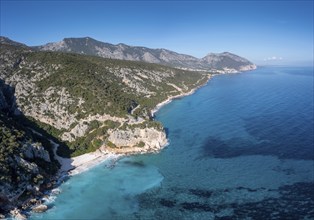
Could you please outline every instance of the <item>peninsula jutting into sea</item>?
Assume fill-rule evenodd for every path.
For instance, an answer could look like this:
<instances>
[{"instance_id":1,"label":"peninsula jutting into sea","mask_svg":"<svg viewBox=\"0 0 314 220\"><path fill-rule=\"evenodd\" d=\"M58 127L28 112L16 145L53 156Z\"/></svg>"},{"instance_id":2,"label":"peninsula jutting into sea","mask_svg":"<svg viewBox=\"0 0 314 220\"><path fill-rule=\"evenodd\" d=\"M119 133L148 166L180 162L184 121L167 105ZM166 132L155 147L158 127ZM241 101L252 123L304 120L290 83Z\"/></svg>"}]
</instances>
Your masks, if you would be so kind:
<instances>
[{"instance_id":1,"label":"peninsula jutting into sea","mask_svg":"<svg viewBox=\"0 0 314 220\"><path fill-rule=\"evenodd\" d=\"M12 215L22 217L19 209L40 212L48 208L42 204L42 193L58 185L58 177L68 173L77 174L107 159L115 161L122 155L139 154L157 152L168 143L163 125L154 120L154 114L160 107L173 99L188 95L207 82L213 74L230 73L256 69L255 65L247 60L231 53L211 54L201 59L163 49L152 49L141 47L133 47L122 44L114 45L97 41L88 37L84 38L67 38L57 43L51 43L33 48L1 36L1 97L0 101L1 111L1 125L6 134L2 140L3 150L1 163L3 168L3 174L1 184L1 210L6 213L11 210Z\"/></svg>"}]
</instances>

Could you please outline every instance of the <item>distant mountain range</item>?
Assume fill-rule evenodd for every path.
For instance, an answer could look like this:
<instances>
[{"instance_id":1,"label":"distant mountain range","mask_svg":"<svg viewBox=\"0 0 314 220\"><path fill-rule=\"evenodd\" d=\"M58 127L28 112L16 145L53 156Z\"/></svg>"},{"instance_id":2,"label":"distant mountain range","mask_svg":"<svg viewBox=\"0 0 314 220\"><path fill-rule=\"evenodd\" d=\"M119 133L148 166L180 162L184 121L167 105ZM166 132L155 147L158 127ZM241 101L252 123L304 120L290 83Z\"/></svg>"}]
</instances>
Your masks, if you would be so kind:
<instances>
[{"instance_id":1,"label":"distant mountain range","mask_svg":"<svg viewBox=\"0 0 314 220\"><path fill-rule=\"evenodd\" d=\"M218 70L226 72L234 72L251 70L257 68L254 64L246 59L237 55L228 52L220 53L210 53L203 58L199 59L189 55L176 53L176 52L165 49L153 49L144 47L130 46L122 43L115 45L108 43L101 42L89 37L82 38L65 38L59 42L50 43L40 46L33 47L34 49L44 51L55 51L75 53L115 59L125 60L140 61L151 63L155 63L183 69L209 71Z\"/></svg>"},{"instance_id":2,"label":"distant mountain range","mask_svg":"<svg viewBox=\"0 0 314 220\"><path fill-rule=\"evenodd\" d=\"M9 45L21 47L27 47L26 45L12 40L6 37L0 36L0 44L4 44Z\"/></svg>"}]
</instances>

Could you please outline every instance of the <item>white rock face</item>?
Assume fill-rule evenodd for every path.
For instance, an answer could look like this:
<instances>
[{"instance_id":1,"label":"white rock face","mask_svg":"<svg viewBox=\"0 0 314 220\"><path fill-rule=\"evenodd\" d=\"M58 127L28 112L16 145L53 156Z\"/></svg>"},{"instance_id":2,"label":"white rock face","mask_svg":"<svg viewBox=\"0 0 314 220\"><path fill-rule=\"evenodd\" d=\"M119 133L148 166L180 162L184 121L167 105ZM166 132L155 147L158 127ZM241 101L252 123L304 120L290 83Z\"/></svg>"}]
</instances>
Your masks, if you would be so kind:
<instances>
[{"instance_id":1,"label":"white rock face","mask_svg":"<svg viewBox=\"0 0 314 220\"><path fill-rule=\"evenodd\" d=\"M128 129L129 130L110 130L109 132L110 134L108 140L114 144L118 147L134 147L138 146L141 142L145 143L145 147L141 147L146 151L152 151L159 150L164 146L167 144L166 134L162 131L159 131L153 128L146 128L144 129L136 128L132 130Z\"/></svg>"},{"instance_id":2,"label":"white rock face","mask_svg":"<svg viewBox=\"0 0 314 220\"><path fill-rule=\"evenodd\" d=\"M10 211L11 216L15 219L20 220L25 220L28 218L23 214L21 214L20 210L16 208L15 209Z\"/></svg>"},{"instance_id":3,"label":"white rock face","mask_svg":"<svg viewBox=\"0 0 314 220\"><path fill-rule=\"evenodd\" d=\"M149 52L145 52L143 56L142 55L143 61L151 63L160 63L160 60L159 60L154 56L150 53Z\"/></svg>"},{"instance_id":4,"label":"white rock face","mask_svg":"<svg viewBox=\"0 0 314 220\"><path fill-rule=\"evenodd\" d=\"M83 123L83 121L79 121L81 122L75 126L70 132L64 132L61 137L62 140L65 141L74 141L76 137L80 137L84 136L88 128L88 124Z\"/></svg>"},{"instance_id":5,"label":"white rock face","mask_svg":"<svg viewBox=\"0 0 314 220\"><path fill-rule=\"evenodd\" d=\"M47 205L41 204L39 205L38 205L32 208L32 211L35 212L39 213L44 212L48 209Z\"/></svg>"},{"instance_id":6,"label":"white rock face","mask_svg":"<svg viewBox=\"0 0 314 220\"><path fill-rule=\"evenodd\" d=\"M67 45L66 44L63 40L58 42L53 43L49 43L41 47L41 50L47 51L54 50L52 51L56 50L58 51L61 50L65 50L67 49Z\"/></svg>"},{"instance_id":7,"label":"white rock face","mask_svg":"<svg viewBox=\"0 0 314 220\"><path fill-rule=\"evenodd\" d=\"M240 67L240 71L247 71L256 69L257 67L254 63L253 65L249 65L243 66Z\"/></svg>"},{"instance_id":8,"label":"white rock face","mask_svg":"<svg viewBox=\"0 0 314 220\"><path fill-rule=\"evenodd\" d=\"M89 127L89 123L93 121L103 122L108 121L112 121L122 123L126 122L129 119L116 117L115 116L111 116L107 114L101 115L97 114L95 115L91 115L83 119L79 120L77 125L72 129L68 132L64 132L61 137L62 140L65 141L70 141L70 142L75 140L75 138L84 136Z\"/></svg>"},{"instance_id":9,"label":"white rock face","mask_svg":"<svg viewBox=\"0 0 314 220\"><path fill-rule=\"evenodd\" d=\"M112 51L108 48L104 47L100 47L96 46L95 48L97 52L97 55L105 58L109 58L113 57Z\"/></svg>"}]
</instances>

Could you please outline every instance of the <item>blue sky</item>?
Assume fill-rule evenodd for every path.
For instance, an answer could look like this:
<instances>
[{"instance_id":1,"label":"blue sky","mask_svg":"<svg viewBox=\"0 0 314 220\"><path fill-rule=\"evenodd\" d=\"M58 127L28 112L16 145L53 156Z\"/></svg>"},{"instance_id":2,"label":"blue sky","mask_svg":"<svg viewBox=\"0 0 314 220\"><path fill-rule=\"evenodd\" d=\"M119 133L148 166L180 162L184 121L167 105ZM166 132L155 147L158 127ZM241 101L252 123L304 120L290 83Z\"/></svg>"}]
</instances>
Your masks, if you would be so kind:
<instances>
[{"instance_id":1,"label":"blue sky","mask_svg":"<svg viewBox=\"0 0 314 220\"><path fill-rule=\"evenodd\" d=\"M115 44L119 43L154 48L164 48L198 57L203 57L210 52L221 52L228 51L243 56L260 65L267 64L313 64L313 1L38 1L9 1L1 0L1 19L0 34L28 45L40 45L49 42L59 41L66 37L81 37L88 36L98 40Z\"/></svg>"}]
</instances>

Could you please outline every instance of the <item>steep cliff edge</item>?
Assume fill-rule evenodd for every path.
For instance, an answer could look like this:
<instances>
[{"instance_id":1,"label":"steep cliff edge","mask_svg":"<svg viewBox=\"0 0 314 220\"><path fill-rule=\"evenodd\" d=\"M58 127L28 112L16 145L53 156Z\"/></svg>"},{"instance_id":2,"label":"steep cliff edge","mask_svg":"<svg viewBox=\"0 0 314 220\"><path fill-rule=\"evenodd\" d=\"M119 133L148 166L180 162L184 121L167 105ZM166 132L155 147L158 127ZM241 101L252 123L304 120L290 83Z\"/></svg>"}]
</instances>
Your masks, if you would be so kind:
<instances>
[{"instance_id":1,"label":"steep cliff edge","mask_svg":"<svg viewBox=\"0 0 314 220\"><path fill-rule=\"evenodd\" d=\"M59 168L58 162L54 160L54 156L51 150L51 146L46 140L41 137L34 135L28 128L24 127L13 118L12 116L15 111L15 102L14 89L0 81L0 213L5 213L15 207L26 203L30 198L41 195L40 189L47 186Z\"/></svg>"}]
</instances>

